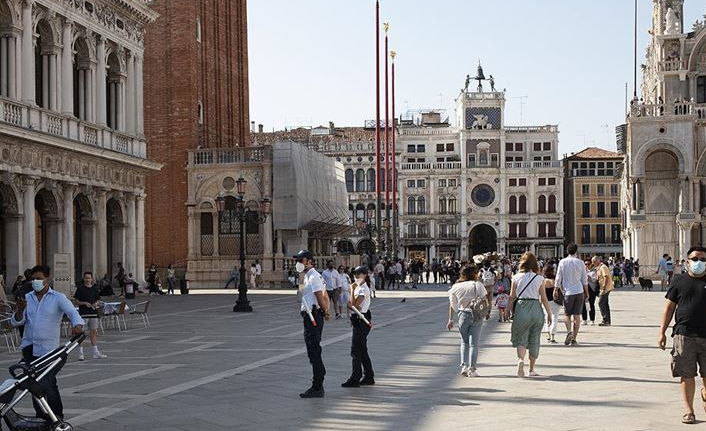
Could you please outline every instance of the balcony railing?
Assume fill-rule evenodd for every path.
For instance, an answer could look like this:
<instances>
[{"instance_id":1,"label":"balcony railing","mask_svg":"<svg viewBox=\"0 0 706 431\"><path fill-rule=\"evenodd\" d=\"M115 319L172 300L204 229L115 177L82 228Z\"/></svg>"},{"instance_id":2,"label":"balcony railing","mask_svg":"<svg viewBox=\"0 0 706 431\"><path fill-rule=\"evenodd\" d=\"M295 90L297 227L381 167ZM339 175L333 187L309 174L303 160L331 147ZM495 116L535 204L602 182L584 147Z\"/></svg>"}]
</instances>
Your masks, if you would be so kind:
<instances>
[{"instance_id":1,"label":"balcony railing","mask_svg":"<svg viewBox=\"0 0 706 431\"><path fill-rule=\"evenodd\" d=\"M272 150L270 146L265 146L261 147L241 147L226 149L198 149L189 152L189 165L207 165L218 164L220 165L252 163L259 163L267 160L271 160L272 156Z\"/></svg>"},{"instance_id":2,"label":"balcony railing","mask_svg":"<svg viewBox=\"0 0 706 431\"><path fill-rule=\"evenodd\" d=\"M505 162L505 169L538 169L559 168L563 165L561 161L533 161L531 162Z\"/></svg>"},{"instance_id":3,"label":"balcony railing","mask_svg":"<svg viewBox=\"0 0 706 431\"><path fill-rule=\"evenodd\" d=\"M459 161L460 162L449 162L427 163L405 163L401 165L401 170L460 170L463 164Z\"/></svg>"},{"instance_id":4,"label":"balcony railing","mask_svg":"<svg viewBox=\"0 0 706 431\"><path fill-rule=\"evenodd\" d=\"M97 147L127 154L141 158L146 158L146 144L144 140L108 128L85 122L72 116L66 115L4 98L0 98L0 122L23 128L31 131L82 143L93 147Z\"/></svg>"},{"instance_id":5,"label":"balcony railing","mask_svg":"<svg viewBox=\"0 0 706 431\"><path fill-rule=\"evenodd\" d=\"M681 116L695 116L697 120L706 120L706 104L702 103L696 103L689 101L682 101L680 102L645 104L636 103L631 106L629 117L632 119L637 119L643 117L658 117Z\"/></svg>"},{"instance_id":6,"label":"balcony railing","mask_svg":"<svg viewBox=\"0 0 706 431\"><path fill-rule=\"evenodd\" d=\"M480 163L476 161L470 161L469 159L468 164L468 168L478 168L482 169L499 168L499 162L497 161L492 161L485 163Z\"/></svg>"},{"instance_id":7,"label":"balcony railing","mask_svg":"<svg viewBox=\"0 0 706 431\"><path fill-rule=\"evenodd\" d=\"M558 126L554 125L548 125L544 126L509 126L505 127L505 132L512 132L516 133L520 132L529 133L554 133L558 132Z\"/></svg>"},{"instance_id":8,"label":"balcony railing","mask_svg":"<svg viewBox=\"0 0 706 431\"><path fill-rule=\"evenodd\" d=\"M665 60L659 62L658 67L659 72L673 72L682 71L686 70L686 61L682 60Z\"/></svg>"},{"instance_id":9,"label":"balcony railing","mask_svg":"<svg viewBox=\"0 0 706 431\"><path fill-rule=\"evenodd\" d=\"M417 136L440 135L452 135L456 133L455 129L443 128L400 128L400 134L406 136Z\"/></svg>"}]
</instances>

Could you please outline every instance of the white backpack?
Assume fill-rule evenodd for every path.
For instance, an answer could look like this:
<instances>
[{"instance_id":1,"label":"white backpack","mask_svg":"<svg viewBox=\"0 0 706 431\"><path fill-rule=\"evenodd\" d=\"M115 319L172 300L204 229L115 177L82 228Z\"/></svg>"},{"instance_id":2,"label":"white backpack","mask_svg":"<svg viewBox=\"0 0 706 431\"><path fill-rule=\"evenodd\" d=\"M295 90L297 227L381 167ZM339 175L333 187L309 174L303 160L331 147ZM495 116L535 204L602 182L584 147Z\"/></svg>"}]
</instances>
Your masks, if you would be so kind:
<instances>
[{"instance_id":1,"label":"white backpack","mask_svg":"<svg viewBox=\"0 0 706 431\"><path fill-rule=\"evenodd\" d=\"M481 278L483 283L485 287L490 287L494 286L496 277L493 271L489 269L483 269L482 277Z\"/></svg>"}]
</instances>

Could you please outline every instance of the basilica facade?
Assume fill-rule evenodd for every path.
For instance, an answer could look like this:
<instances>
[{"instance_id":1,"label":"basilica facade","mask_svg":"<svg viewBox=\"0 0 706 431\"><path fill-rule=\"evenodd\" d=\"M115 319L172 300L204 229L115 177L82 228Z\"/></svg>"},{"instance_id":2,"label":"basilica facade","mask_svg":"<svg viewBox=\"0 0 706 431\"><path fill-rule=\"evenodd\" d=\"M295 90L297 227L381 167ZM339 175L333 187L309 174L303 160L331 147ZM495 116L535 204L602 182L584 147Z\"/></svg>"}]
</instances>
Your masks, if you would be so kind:
<instances>
[{"instance_id":1,"label":"basilica facade","mask_svg":"<svg viewBox=\"0 0 706 431\"><path fill-rule=\"evenodd\" d=\"M632 100L625 130L626 167L622 174L623 188L622 201L625 215L623 235L624 255L638 257L643 265L656 267L659 258L666 253L682 259L691 245L704 243L703 215L706 197L706 28L703 22L697 21L689 31L684 28L683 0L654 0L651 37L643 67L642 98Z\"/></svg>"},{"instance_id":2,"label":"basilica facade","mask_svg":"<svg viewBox=\"0 0 706 431\"><path fill-rule=\"evenodd\" d=\"M9 284L25 269L39 263L52 265L57 254L69 258L64 263L71 283L85 270L99 275L116 273L118 261L140 281L144 281L144 212L146 176L159 169L159 165L148 160L143 129L143 76L144 28L158 17L143 0L0 0L0 259Z\"/></svg>"}]
</instances>

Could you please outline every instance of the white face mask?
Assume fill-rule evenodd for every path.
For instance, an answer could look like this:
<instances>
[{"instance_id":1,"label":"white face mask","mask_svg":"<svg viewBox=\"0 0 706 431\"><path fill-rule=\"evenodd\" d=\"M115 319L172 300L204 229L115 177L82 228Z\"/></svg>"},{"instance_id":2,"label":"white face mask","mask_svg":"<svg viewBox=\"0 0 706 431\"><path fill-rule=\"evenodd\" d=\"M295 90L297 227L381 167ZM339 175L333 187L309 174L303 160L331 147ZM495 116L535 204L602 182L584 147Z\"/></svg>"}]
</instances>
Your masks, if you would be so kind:
<instances>
[{"instance_id":1,"label":"white face mask","mask_svg":"<svg viewBox=\"0 0 706 431\"><path fill-rule=\"evenodd\" d=\"M295 270L299 273L303 272L305 269L305 267L303 263L301 262L297 262L295 266Z\"/></svg>"},{"instance_id":2,"label":"white face mask","mask_svg":"<svg viewBox=\"0 0 706 431\"><path fill-rule=\"evenodd\" d=\"M356 284L360 285L359 286L365 283L365 278L363 277L359 278L356 278Z\"/></svg>"}]
</instances>

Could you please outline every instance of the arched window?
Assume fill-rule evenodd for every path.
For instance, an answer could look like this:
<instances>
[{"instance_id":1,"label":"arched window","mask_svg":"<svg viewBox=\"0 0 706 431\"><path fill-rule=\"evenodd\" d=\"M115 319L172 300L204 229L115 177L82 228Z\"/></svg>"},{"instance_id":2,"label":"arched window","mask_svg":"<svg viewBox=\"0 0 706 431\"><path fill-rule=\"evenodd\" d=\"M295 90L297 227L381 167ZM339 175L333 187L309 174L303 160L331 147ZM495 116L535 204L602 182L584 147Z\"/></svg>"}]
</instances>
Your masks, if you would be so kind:
<instances>
[{"instance_id":1,"label":"arched window","mask_svg":"<svg viewBox=\"0 0 706 431\"><path fill-rule=\"evenodd\" d=\"M204 122L204 115L203 104L199 101L197 106L197 110L198 124L202 125Z\"/></svg>"},{"instance_id":2,"label":"arched window","mask_svg":"<svg viewBox=\"0 0 706 431\"><path fill-rule=\"evenodd\" d=\"M426 212L425 204L425 200L424 196L420 196L417 201L417 208L418 214L425 214Z\"/></svg>"},{"instance_id":3,"label":"arched window","mask_svg":"<svg viewBox=\"0 0 706 431\"><path fill-rule=\"evenodd\" d=\"M514 196L510 196L509 201L509 213L512 214L517 214L517 198Z\"/></svg>"},{"instance_id":4,"label":"arched window","mask_svg":"<svg viewBox=\"0 0 706 431\"><path fill-rule=\"evenodd\" d=\"M448 205L447 203L448 209L448 213L452 214L456 214L457 212L457 206L455 197L450 197L448 200Z\"/></svg>"},{"instance_id":5,"label":"arched window","mask_svg":"<svg viewBox=\"0 0 706 431\"><path fill-rule=\"evenodd\" d=\"M519 206L518 213L521 214L526 214L527 212L527 201L526 196L523 195L519 197Z\"/></svg>"},{"instance_id":6,"label":"arched window","mask_svg":"<svg viewBox=\"0 0 706 431\"><path fill-rule=\"evenodd\" d=\"M408 199L408 209L407 213L411 215L417 214L416 213L416 199L414 196L410 196Z\"/></svg>"},{"instance_id":7,"label":"arched window","mask_svg":"<svg viewBox=\"0 0 706 431\"><path fill-rule=\"evenodd\" d=\"M365 205L360 203L356 205L356 212L355 216L356 220L365 220Z\"/></svg>"},{"instance_id":8,"label":"arched window","mask_svg":"<svg viewBox=\"0 0 706 431\"><path fill-rule=\"evenodd\" d=\"M109 127L115 130L120 130L123 123L123 115L121 99L123 96L121 90L121 84L123 80L121 69L120 61L117 54L114 52L108 56L107 64L108 68L106 75L106 90L107 122Z\"/></svg>"},{"instance_id":9,"label":"arched window","mask_svg":"<svg viewBox=\"0 0 706 431\"><path fill-rule=\"evenodd\" d=\"M556 205L556 197L555 195L551 195L549 196L548 209L548 213L552 213L552 214L557 212Z\"/></svg>"},{"instance_id":10,"label":"arched window","mask_svg":"<svg viewBox=\"0 0 706 431\"><path fill-rule=\"evenodd\" d=\"M367 191L370 192L375 192L376 184L375 185L376 180L375 175L375 170L371 168L367 170Z\"/></svg>"},{"instance_id":11,"label":"arched window","mask_svg":"<svg viewBox=\"0 0 706 431\"><path fill-rule=\"evenodd\" d=\"M356 171L355 178L355 191L358 192L364 192L365 190L365 172L363 169L359 169Z\"/></svg>"},{"instance_id":12,"label":"arched window","mask_svg":"<svg viewBox=\"0 0 706 431\"><path fill-rule=\"evenodd\" d=\"M547 200L545 195L540 195L538 199L538 213L542 214L546 212L546 208Z\"/></svg>"},{"instance_id":13,"label":"arched window","mask_svg":"<svg viewBox=\"0 0 706 431\"><path fill-rule=\"evenodd\" d=\"M440 197L439 200L439 214L446 214L447 212L447 201L445 197Z\"/></svg>"},{"instance_id":14,"label":"arched window","mask_svg":"<svg viewBox=\"0 0 706 431\"><path fill-rule=\"evenodd\" d=\"M351 204L349 204L348 207L350 214L351 218L355 221L355 213L354 206Z\"/></svg>"},{"instance_id":15,"label":"arched window","mask_svg":"<svg viewBox=\"0 0 706 431\"><path fill-rule=\"evenodd\" d=\"M93 68L90 57L88 44L85 38L81 38L76 41L74 49L75 51L73 62L72 76L73 82L73 112L76 117L82 120L93 121L93 100L92 89L94 88L93 75Z\"/></svg>"},{"instance_id":16,"label":"arched window","mask_svg":"<svg viewBox=\"0 0 706 431\"><path fill-rule=\"evenodd\" d=\"M346 169L345 174L346 188L348 192L353 192L354 190L354 174L352 169Z\"/></svg>"},{"instance_id":17,"label":"arched window","mask_svg":"<svg viewBox=\"0 0 706 431\"><path fill-rule=\"evenodd\" d=\"M367 204L366 220L368 224L374 224L375 220L375 211L376 205L373 203ZM372 215L372 217L369 216Z\"/></svg>"}]
</instances>

